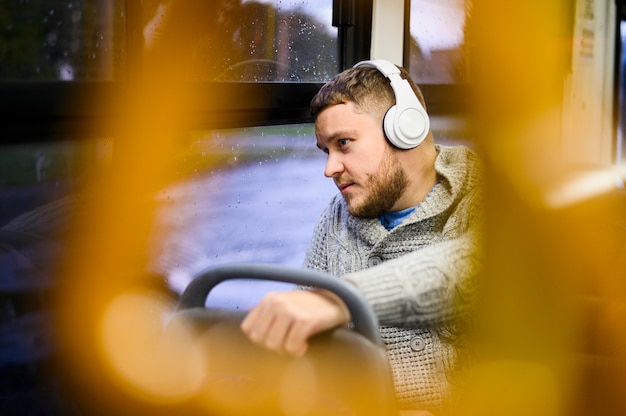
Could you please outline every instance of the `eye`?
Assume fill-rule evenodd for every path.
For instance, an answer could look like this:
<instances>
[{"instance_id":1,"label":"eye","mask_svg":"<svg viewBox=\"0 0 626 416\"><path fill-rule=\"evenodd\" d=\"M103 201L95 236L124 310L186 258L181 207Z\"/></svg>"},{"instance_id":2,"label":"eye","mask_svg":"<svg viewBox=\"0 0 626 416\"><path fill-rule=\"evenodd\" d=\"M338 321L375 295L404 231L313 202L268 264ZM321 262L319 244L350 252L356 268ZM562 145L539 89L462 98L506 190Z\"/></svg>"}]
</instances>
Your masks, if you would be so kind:
<instances>
[{"instance_id":1,"label":"eye","mask_svg":"<svg viewBox=\"0 0 626 416\"><path fill-rule=\"evenodd\" d=\"M344 139L338 139L337 141L338 147L343 149L344 148L350 143L350 139L342 138Z\"/></svg>"},{"instance_id":2,"label":"eye","mask_svg":"<svg viewBox=\"0 0 626 416\"><path fill-rule=\"evenodd\" d=\"M316 145L319 150L328 155L329 151L327 147L323 146L319 143L316 144Z\"/></svg>"}]
</instances>

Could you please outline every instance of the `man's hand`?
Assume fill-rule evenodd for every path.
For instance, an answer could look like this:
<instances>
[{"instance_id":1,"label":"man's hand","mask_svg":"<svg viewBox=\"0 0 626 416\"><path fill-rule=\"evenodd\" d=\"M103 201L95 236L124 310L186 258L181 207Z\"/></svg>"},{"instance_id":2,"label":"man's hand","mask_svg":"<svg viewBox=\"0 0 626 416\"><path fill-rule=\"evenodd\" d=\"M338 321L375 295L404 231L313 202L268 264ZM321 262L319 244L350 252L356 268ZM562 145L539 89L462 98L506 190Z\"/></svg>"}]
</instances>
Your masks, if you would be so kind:
<instances>
[{"instance_id":1,"label":"man's hand","mask_svg":"<svg viewBox=\"0 0 626 416\"><path fill-rule=\"evenodd\" d=\"M311 336L329 329L348 323L350 319L350 315L346 306L337 295L325 290L316 289L310 290L294 291L268 294L250 311L241 324L241 329L254 343L273 351L290 354L296 356L302 356L308 348L308 340Z\"/></svg>"}]
</instances>

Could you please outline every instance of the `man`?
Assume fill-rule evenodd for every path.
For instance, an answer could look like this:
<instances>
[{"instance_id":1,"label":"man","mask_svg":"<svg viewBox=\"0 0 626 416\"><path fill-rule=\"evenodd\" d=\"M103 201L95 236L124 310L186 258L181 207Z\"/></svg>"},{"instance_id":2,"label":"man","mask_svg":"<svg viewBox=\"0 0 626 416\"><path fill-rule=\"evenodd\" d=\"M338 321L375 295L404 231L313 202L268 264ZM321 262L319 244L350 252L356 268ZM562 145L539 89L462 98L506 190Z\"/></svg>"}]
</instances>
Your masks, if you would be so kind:
<instances>
[{"instance_id":1,"label":"man","mask_svg":"<svg viewBox=\"0 0 626 416\"><path fill-rule=\"evenodd\" d=\"M319 219L303 267L324 271L353 283L367 298L377 315L383 340L386 344L399 403L404 408L437 410L449 394L450 376L459 365L462 340L461 332L469 317L476 277L480 267L478 251L482 175L478 158L464 146L451 147L435 145L421 93L404 70L384 61L367 61L343 72L323 86L311 103L318 147L328 155L324 175L333 179L339 190ZM330 292L315 289L267 295L243 320L242 329L252 341L269 349L298 356L305 353L309 336L350 322L349 313L343 302Z\"/></svg>"}]
</instances>

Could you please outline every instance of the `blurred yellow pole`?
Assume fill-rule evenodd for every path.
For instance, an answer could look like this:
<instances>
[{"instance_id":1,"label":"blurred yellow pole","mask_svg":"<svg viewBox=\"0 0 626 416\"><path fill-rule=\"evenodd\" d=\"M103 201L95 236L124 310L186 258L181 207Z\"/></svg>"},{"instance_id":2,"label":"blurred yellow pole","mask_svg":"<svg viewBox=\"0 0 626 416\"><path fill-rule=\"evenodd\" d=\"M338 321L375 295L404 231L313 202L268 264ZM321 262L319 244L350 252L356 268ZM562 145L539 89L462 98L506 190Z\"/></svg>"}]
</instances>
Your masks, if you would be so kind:
<instances>
[{"instance_id":1,"label":"blurred yellow pole","mask_svg":"<svg viewBox=\"0 0 626 416\"><path fill-rule=\"evenodd\" d=\"M619 206L609 203L554 208L548 205L549 194L572 174L572 168L563 161L561 150L561 122L564 78L569 70L574 2L565 0L500 1L496 0L475 0L470 30L474 119L479 151L485 159L488 171L485 274L479 302L475 342L480 362L470 371L458 406L452 413L465 416L476 415L554 415L624 414L625 396L615 393L615 386L623 386L626 380L623 319L624 275L613 245L623 237L624 228L600 225L609 218L624 218ZM592 348L602 324L605 331L599 336L613 342L611 354ZM609 323L593 313L605 305L612 305L613 322Z\"/></svg>"},{"instance_id":2,"label":"blurred yellow pole","mask_svg":"<svg viewBox=\"0 0 626 416\"><path fill-rule=\"evenodd\" d=\"M154 354L157 345L150 344L161 327L163 317L171 306L156 289L145 282L146 258L154 211L154 194L172 177L173 155L178 154L189 125L191 110L197 97L191 87L193 49L200 35L204 42L210 42L212 25L208 24L215 18L217 5L212 2L164 2L157 35L146 51L142 76L131 82L124 94L110 102L98 103L101 97L91 97L95 103L122 117L114 127L113 163L109 169L93 172L80 195L66 261L62 269L58 314L65 371L69 373L89 412L108 414L132 414L148 408L153 398L153 411L158 408L159 400L139 388L133 394L123 391L122 385L134 382L154 383L154 378L159 376L158 369L172 368L177 363L159 362ZM123 367L138 361L143 362L135 370ZM172 358L185 357L185 350L180 350ZM136 400L143 395L147 401ZM146 370L144 375L136 373Z\"/></svg>"}]
</instances>

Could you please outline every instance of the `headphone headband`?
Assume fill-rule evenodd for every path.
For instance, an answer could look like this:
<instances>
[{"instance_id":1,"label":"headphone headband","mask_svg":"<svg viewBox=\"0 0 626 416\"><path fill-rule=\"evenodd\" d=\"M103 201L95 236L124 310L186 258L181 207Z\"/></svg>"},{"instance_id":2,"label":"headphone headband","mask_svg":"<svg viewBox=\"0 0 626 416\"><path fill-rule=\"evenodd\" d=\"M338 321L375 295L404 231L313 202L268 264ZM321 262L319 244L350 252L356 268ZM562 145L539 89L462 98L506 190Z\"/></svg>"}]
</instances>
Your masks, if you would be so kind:
<instances>
[{"instance_id":1,"label":"headphone headband","mask_svg":"<svg viewBox=\"0 0 626 416\"><path fill-rule=\"evenodd\" d=\"M358 62L354 67L364 66L375 68L388 78L396 99L396 104L389 109L384 117L383 128L385 133L390 142L397 147L403 149L410 149L416 147L423 142L427 135L430 127L428 115L407 80L402 78L400 69L392 63L386 60L379 59Z\"/></svg>"}]
</instances>

